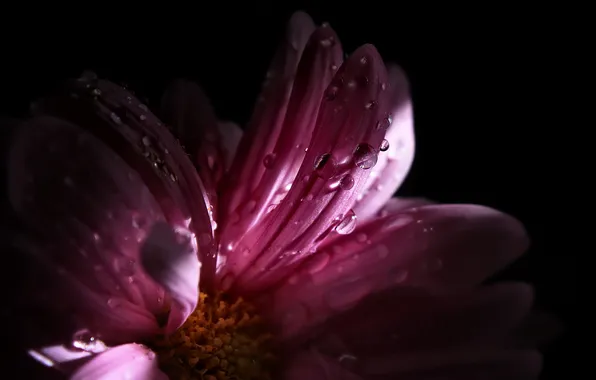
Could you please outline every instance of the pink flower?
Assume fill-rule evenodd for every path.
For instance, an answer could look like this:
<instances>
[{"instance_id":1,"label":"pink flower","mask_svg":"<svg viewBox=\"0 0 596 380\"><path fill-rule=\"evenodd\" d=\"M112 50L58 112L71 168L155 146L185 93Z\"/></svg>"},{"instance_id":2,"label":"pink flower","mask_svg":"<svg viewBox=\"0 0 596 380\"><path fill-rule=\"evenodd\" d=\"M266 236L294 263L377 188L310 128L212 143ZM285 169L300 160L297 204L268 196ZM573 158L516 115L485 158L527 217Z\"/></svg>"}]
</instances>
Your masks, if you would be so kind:
<instances>
[{"instance_id":1,"label":"pink flower","mask_svg":"<svg viewBox=\"0 0 596 380\"><path fill-rule=\"evenodd\" d=\"M273 62L254 113L244 133L232 123L219 123L199 87L184 81L176 82L163 97L163 117L185 146L187 154L165 125L127 90L88 74L69 84L64 92L36 104L34 116L19 127L10 152L9 201L22 225L13 234L25 271L20 305L21 343L40 361L70 373L74 379L257 378L306 379L512 379L537 377L541 364L539 354L513 334L531 308L532 291L528 285L514 283L478 286L488 277L521 255L529 244L523 227L514 218L486 207L474 205L438 205L423 199L390 198L407 174L414 155L413 117L407 81L401 68L385 65L372 45L362 46L343 62L340 43L330 26L316 27L305 13L296 13L290 21L287 36Z\"/></svg>"}]
</instances>

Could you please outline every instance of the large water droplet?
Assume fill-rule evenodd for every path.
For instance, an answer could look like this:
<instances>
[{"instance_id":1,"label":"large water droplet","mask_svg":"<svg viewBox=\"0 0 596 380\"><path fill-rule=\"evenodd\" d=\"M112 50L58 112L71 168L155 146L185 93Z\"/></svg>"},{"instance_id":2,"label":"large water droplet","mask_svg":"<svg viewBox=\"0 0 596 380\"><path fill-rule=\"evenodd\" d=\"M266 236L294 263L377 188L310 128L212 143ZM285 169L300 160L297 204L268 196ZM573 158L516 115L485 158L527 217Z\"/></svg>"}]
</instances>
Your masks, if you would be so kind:
<instances>
[{"instance_id":1,"label":"large water droplet","mask_svg":"<svg viewBox=\"0 0 596 380\"><path fill-rule=\"evenodd\" d=\"M330 153L326 153L319 156L315 161L314 168L318 176L325 179L332 177L335 173L336 168L335 161Z\"/></svg>"},{"instance_id":2,"label":"large water droplet","mask_svg":"<svg viewBox=\"0 0 596 380\"><path fill-rule=\"evenodd\" d=\"M350 175L349 174L344 177L341 180L339 184L339 187L343 190L349 190L353 188L355 182L354 178Z\"/></svg>"},{"instance_id":3,"label":"large water droplet","mask_svg":"<svg viewBox=\"0 0 596 380\"><path fill-rule=\"evenodd\" d=\"M376 106L376 102L374 101L370 101L366 103L365 102L364 108L368 110L372 109Z\"/></svg>"},{"instance_id":4,"label":"large water droplet","mask_svg":"<svg viewBox=\"0 0 596 380\"><path fill-rule=\"evenodd\" d=\"M116 272L125 276L132 276L135 272L135 267L136 263L135 260L129 257L118 257L114 259L114 269Z\"/></svg>"},{"instance_id":5,"label":"large water droplet","mask_svg":"<svg viewBox=\"0 0 596 380\"><path fill-rule=\"evenodd\" d=\"M384 139L383 139L379 147L380 151L384 152L388 150L390 146L388 140Z\"/></svg>"},{"instance_id":6,"label":"large water droplet","mask_svg":"<svg viewBox=\"0 0 596 380\"><path fill-rule=\"evenodd\" d=\"M97 339L89 330L85 329L79 331L73 335L72 342L71 344L73 348L81 350L92 353L101 353L107 349L106 345L102 341Z\"/></svg>"},{"instance_id":7,"label":"large water droplet","mask_svg":"<svg viewBox=\"0 0 596 380\"><path fill-rule=\"evenodd\" d=\"M355 229L356 225L357 217L354 211L350 209L343 218L340 222L335 228L336 232L342 235L346 235L350 233Z\"/></svg>"},{"instance_id":8,"label":"large water droplet","mask_svg":"<svg viewBox=\"0 0 596 380\"><path fill-rule=\"evenodd\" d=\"M325 99L329 101L335 100L339 91L339 87L333 85L329 87L328 88L325 93Z\"/></svg>"},{"instance_id":9,"label":"large water droplet","mask_svg":"<svg viewBox=\"0 0 596 380\"><path fill-rule=\"evenodd\" d=\"M373 147L366 143L360 143L354 152L354 156L355 164L362 169L369 169L373 167L377 163L378 157Z\"/></svg>"},{"instance_id":10,"label":"large water droplet","mask_svg":"<svg viewBox=\"0 0 596 380\"><path fill-rule=\"evenodd\" d=\"M264 163L265 168L270 169L274 166L276 157L276 155L275 153L271 153L271 154L266 155L263 160L263 165Z\"/></svg>"}]
</instances>

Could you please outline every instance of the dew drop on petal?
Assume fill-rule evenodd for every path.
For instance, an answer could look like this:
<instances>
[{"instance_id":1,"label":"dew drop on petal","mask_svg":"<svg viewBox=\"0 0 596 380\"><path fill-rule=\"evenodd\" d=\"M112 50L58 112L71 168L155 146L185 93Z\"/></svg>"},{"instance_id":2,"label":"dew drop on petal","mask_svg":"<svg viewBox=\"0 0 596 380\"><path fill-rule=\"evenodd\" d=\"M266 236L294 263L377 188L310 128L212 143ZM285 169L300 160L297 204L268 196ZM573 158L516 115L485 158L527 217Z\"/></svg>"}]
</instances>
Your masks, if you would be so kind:
<instances>
[{"instance_id":1,"label":"dew drop on petal","mask_svg":"<svg viewBox=\"0 0 596 380\"><path fill-rule=\"evenodd\" d=\"M369 169L375 166L377 162L378 158L377 154L373 148L369 144L365 143L360 143L354 152L354 156L355 164L362 169Z\"/></svg>"},{"instance_id":2,"label":"dew drop on petal","mask_svg":"<svg viewBox=\"0 0 596 380\"><path fill-rule=\"evenodd\" d=\"M337 86L333 85L329 87L328 88L325 93L325 99L329 101L335 100L339 91L339 89Z\"/></svg>"},{"instance_id":3,"label":"dew drop on petal","mask_svg":"<svg viewBox=\"0 0 596 380\"><path fill-rule=\"evenodd\" d=\"M374 101L370 101L366 103L365 102L364 108L368 110L372 109L376 106L376 102Z\"/></svg>"},{"instance_id":4,"label":"dew drop on petal","mask_svg":"<svg viewBox=\"0 0 596 380\"><path fill-rule=\"evenodd\" d=\"M379 148L380 151L384 152L388 150L389 148L389 144L388 140L384 139L383 139Z\"/></svg>"},{"instance_id":5,"label":"dew drop on petal","mask_svg":"<svg viewBox=\"0 0 596 380\"><path fill-rule=\"evenodd\" d=\"M350 233L355 229L356 225L357 217L354 211L351 208L335 228L336 232L342 235L346 235Z\"/></svg>"},{"instance_id":6,"label":"dew drop on petal","mask_svg":"<svg viewBox=\"0 0 596 380\"><path fill-rule=\"evenodd\" d=\"M353 177L349 174L344 177L341 180L339 184L339 187L343 190L349 190L353 188L355 182Z\"/></svg>"},{"instance_id":7,"label":"dew drop on petal","mask_svg":"<svg viewBox=\"0 0 596 380\"><path fill-rule=\"evenodd\" d=\"M275 153L271 153L266 155L263 160L263 165L264 163L265 168L270 169L274 166L275 162L276 155Z\"/></svg>"}]
</instances>

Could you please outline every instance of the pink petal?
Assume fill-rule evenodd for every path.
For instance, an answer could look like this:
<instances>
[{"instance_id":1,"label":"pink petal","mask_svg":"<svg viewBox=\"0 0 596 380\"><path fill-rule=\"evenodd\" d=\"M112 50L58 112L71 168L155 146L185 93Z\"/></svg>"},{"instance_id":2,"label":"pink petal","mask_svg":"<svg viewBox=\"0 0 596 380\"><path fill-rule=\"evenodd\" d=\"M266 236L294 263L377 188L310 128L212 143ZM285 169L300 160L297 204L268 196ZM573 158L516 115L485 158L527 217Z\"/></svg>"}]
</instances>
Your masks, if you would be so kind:
<instances>
[{"instance_id":1,"label":"pink petal","mask_svg":"<svg viewBox=\"0 0 596 380\"><path fill-rule=\"evenodd\" d=\"M378 163L372 169L364 190L355 205L354 210L359 219L363 221L372 217L392 196L404 180L413 162L415 150L414 128L412 102L410 96L409 85L405 74L401 68L393 65L388 68L389 84L391 93L392 115L392 121L385 136L386 141L389 145L386 151L380 153Z\"/></svg>"},{"instance_id":2,"label":"pink petal","mask_svg":"<svg viewBox=\"0 0 596 380\"><path fill-rule=\"evenodd\" d=\"M385 217L391 214L395 213L409 209L419 207L433 204L434 202L424 198L407 198L402 197L398 198L390 198L379 211L376 216L379 217Z\"/></svg>"},{"instance_id":3,"label":"pink petal","mask_svg":"<svg viewBox=\"0 0 596 380\"><path fill-rule=\"evenodd\" d=\"M237 280L237 286L245 292L257 291L287 276L291 264L308 256L330 231L344 220L352 219L350 209L376 160L377 152L374 147L379 145L385 131L378 123L386 109L386 99L382 84L386 81L385 68L375 48L368 44L357 50L339 70L328 89L328 96L321 106L311 145L290 192L280 204L259 227L259 232L253 232L247 245L249 251L260 254L256 260L244 260L234 255L228 262L227 269L235 276L240 276Z\"/></svg>"},{"instance_id":4,"label":"pink petal","mask_svg":"<svg viewBox=\"0 0 596 380\"><path fill-rule=\"evenodd\" d=\"M167 380L169 377L159 370L155 353L150 350L145 346L137 344L127 344L112 348L104 353L99 355L84 365L72 375L71 380L112 380L127 379L160 380Z\"/></svg>"},{"instance_id":5,"label":"pink petal","mask_svg":"<svg viewBox=\"0 0 596 380\"><path fill-rule=\"evenodd\" d=\"M170 224L188 228L197 235L200 249L204 283L209 284L215 270L215 249L213 235L211 210L213 209L210 199L214 199L215 195L214 189L206 187L198 176L195 168L177 141L158 119L128 91L110 82L98 79L87 72L79 80L69 82L64 92L46 100L37 107L38 111L57 115L87 129L109 146L134 170L138 173L156 199Z\"/></svg>"},{"instance_id":6,"label":"pink petal","mask_svg":"<svg viewBox=\"0 0 596 380\"><path fill-rule=\"evenodd\" d=\"M218 121L209 100L198 85L184 80L176 80L168 88L162 98L162 107L163 119L168 125L172 125L176 134L180 137L187 151L196 165L201 179L206 183L208 187L213 187L221 178L225 169L223 156L218 129ZM217 199L210 200L215 204Z\"/></svg>"},{"instance_id":7,"label":"pink petal","mask_svg":"<svg viewBox=\"0 0 596 380\"><path fill-rule=\"evenodd\" d=\"M433 296L426 293L405 288L398 288L369 297L352 309L332 319L320 327L321 335L316 338L316 345L321 351L331 355L339 355L347 351L359 357L372 352L379 353L413 352L443 349L448 350L459 347L507 346L513 334L513 330L530 311L533 299L531 288L524 284L500 284L494 286L442 296Z\"/></svg>"},{"instance_id":8,"label":"pink petal","mask_svg":"<svg viewBox=\"0 0 596 380\"><path fill-rule=\"evenodd\" d=\"M73 334L75 328L88 328L106 338L127 338L152 331L157 327L153 315L163 308L163 291L138 268L138 244L145 236L151 223L164 218L158 204L137 173L110 149L90 134L65 121L48 117L34 118L20 126L12 143L9 160L8 186L10 202L16 215L24 225L11 237L26 271L18 277L23 280L21 291L28 294L23 303L39 301L40 310L54 310L78 321L79 326L65 327L65 333ZM50 318L42 313L34 313L33 318ZM39 292L39 284L44 284L44 292ZM29 284L23 279L35 279Z\"/></svg>"},{"instance_id":9,"label":"pink petal","mask_svg":"<svg viewBox=\"0 0 596 380\"><path fill-rule=\"evenodd\" d=\"M218 122L218 130L220 135L220 139L222 146L223 152L225 159L225 169L228 170L232 163L236 154L238 147L243 135L242 129L236 124L232 122L228 121Z\"/></svg>"},{"instance_id":10,"label":"pink petal","mask_svg":"<svg viewBox=\"0 0 596 380\"><path fill-rule=\"evenodd\" d=\"M222 195L220 202L222 217L219 223L225 231L229 223L234 223L235 218L229 219L237 208L243 203L248 202L250 194L256 187L265 172L263 161L266 155L272 152L277 140L280 135L290 96L298 63L309 37L314 30L314 25L309 16L301 12L297 12L292 17L289 22L285 38L276 55L268 71L268 79L265 83L251 119L248 125L238 148L235 160L221 187Z\"/></svg>"},{"instance_id":11,"label":"pink petal","mask_svg":"<svg viewBox=\"0 0 596 380\"><path fill-rule=\"evenodd\" d=\"M286 319L286 313L297 321L290 323L297 326L309 322L302 320L311 318L322 319L352 306L369 294L398 286L418 287L438 292L464 288L477 284L516 258L525 251L528 241L523 228L520 223L511 217L486 207L471 205L431 205L399 212L372 221L314 255L284 281L269 303L276 306L274 313L280 321Z\"/></svg>"},{"instance_id":12,"label":"pink petal","mask_svg":"<svg viewBox=\"0 0 596 380\"><path fill-rule=\"evenodd\" d=\"M240 261L246 264L255 259L257 252L242 254L252 238L262 233L262 229L259 225L285 196L303 162L310 143L324 92L341 62L342 51L335 33L328 27L321 27L316 30L309 39L299 64L279 136L274 146L261 164L266 169L256 187L236 211L238 219L235 223L227 224L222 234L221 243L226 249L226 254L231 258L230 263Z\"/></svg>"},{"instance_id":13,"label":"pink petal","mask_svg":"<svg viewBox=\"0 0 596 380\"><path fill-rule=\"evenodd\" d=\"M172 333L181 326L196 307L199 294L199 275L200 265L198 258L195 238L189 231L178 227L175 231L168 225L164 223L158 223L153 226L141 249L141 256L143 267L154 280L165 288L172 299L173 303L168 322L166 333Z\"/></svg>"}]
</instances>

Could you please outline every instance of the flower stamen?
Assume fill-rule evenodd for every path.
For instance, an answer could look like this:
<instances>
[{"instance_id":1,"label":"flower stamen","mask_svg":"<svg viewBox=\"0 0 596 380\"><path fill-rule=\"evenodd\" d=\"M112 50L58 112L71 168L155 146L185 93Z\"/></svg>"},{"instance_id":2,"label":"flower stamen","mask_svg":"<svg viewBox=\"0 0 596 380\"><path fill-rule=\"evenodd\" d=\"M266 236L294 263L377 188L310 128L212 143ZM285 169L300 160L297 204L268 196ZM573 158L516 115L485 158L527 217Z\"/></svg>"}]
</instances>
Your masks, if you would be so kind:
<instances>
[{"instance_id":1,"label":"flower stamen","mask_svg":"<svg viewBox=\"0 0 596 380\"><path fill-rule=\"evenodd\" d=\"M171 335L158 338L150 345L158 355L160 366L172 379L199 380L266 380L271 378L270 374L274 360L271 350L271 334L267 333L264 322L255 312L255 308L240 297L230 303L230 298L221 293L211 297L204 293L200 293L198 306L181 328Z\"/></svg>"}]
</instances>

